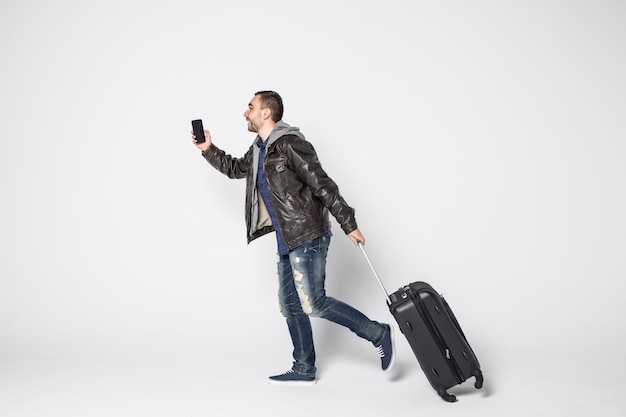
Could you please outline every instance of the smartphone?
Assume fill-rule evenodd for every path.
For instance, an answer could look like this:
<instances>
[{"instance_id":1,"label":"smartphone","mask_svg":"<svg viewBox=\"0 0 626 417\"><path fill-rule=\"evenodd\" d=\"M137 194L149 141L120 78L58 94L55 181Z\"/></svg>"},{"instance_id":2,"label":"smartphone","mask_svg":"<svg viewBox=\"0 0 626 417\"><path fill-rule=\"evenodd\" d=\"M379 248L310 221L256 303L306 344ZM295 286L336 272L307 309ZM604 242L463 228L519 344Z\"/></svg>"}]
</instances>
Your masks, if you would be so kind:
<instances>
[{"instance_id":1,"label":"smartphone","mask_svg":"<svg viewBox=\"0 0 626 417\"><path fill-rule=\"evenodd\" d=\"M196 137L196 142L199 143L203 143L205 142L205 138L202 120L200 119L196 119L198 120L192 120L192 126L194 134Z\"/></svg>"}]
</instances>

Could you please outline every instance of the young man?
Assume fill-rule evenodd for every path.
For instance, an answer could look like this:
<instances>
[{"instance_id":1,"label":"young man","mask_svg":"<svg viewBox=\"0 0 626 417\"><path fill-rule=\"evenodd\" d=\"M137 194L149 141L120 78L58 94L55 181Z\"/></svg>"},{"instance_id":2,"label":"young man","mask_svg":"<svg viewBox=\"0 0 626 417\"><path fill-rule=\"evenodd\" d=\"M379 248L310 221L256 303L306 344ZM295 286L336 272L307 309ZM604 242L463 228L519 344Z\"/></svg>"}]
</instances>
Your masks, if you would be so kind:
<instances>
[{"instance_id":1,"label":"young man","mask_svg":"<svg viewBox=\"0 0 626 417\"><path fill-rule=\"evenodd\" d=\"M336 184L323 170L313 147L299 130L282 121L283 105L281 97L274 91L262 91L255 94L244 114L249 131L258 135L246 153L240 158L234 158L215 146L208 130L204 130L206 141L198 144L192 131L192 138L206 160L216 169L231 178L246 178L246 217L248 242L275 230L278 247L279 300L281 311L286 320L293 344L293 365L286 373L269 377L269 382L275 384L314 384L316 380L315 353L311 325L309 316L324 318L348 328L360 337L371 342L379 353L383 370L389 370L393 361L393 327L369 319L361 312L341 301L325 295L325 269L327 253L332 234L329 213L333 215L347 236L357 245L366 241L356 225L355 212L342 197Z\"/></svg>"}]
</instances>

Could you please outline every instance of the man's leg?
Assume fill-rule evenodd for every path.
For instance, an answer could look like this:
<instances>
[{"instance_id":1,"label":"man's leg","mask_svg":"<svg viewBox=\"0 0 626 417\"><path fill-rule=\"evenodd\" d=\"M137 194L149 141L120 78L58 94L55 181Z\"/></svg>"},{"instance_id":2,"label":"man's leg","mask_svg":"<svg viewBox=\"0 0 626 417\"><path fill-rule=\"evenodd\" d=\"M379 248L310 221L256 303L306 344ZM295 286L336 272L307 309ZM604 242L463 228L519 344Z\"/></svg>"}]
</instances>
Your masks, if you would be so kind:
<instances>
[{"instance_id":1,"label":"man's leg","mask_svg":"<svg viewBox=\"0 0 626 417\"><path fill-rule=\"evenodd\" d=\"M385 370L389 369L392 363L393 355L393 335L392 326L371 320L358 310L347 304L331 297L326 296L325 285L326 258L330 242L330 237L321 237L310 242L291 252L289 256L292 267L295 286L303 311L311 316L324 318L348 328L360 337L369 341L377 348L381 357L382 367Z\"/></svg>"},{"instance_id":2,"label":"man's leg","mask_svg":"<svg viewBox=\"0 0 626 417\"><path fill-rule=\"evenodd\" d=\"M310 318L302 309L294 282L292 268L288 256L279 256L278 265L278 279L279 283L278 294L280 311L286 320L293 344L293 356L294 360L292 368L283 374L270 377L270 383L280 383L284 384L299 383L314 383L316 374L315 359L315 353Z\"/></svg>"}]
</instances>

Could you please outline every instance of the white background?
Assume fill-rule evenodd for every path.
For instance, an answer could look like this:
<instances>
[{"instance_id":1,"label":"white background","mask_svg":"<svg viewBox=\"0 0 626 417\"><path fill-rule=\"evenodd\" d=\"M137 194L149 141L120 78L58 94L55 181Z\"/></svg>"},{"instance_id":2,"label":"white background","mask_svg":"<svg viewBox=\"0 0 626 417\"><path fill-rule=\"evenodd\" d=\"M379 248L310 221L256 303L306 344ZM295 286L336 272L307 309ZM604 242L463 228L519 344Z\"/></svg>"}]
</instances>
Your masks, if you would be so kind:
<instances>
[{"instance_id":1,"label":"white background","mask_svg":"<svg viewBox=\"0 0 626 417\"><path fill-rule=\"evenodd\" d=\"M2 0L0 12L0 415L31 416L347 415L418 412L508 415L624 415L624 314L626 178L626 47L626 5L619 1L278 1L30 1ZM275 243L273 235L245 245L244 181L230 181L207 165L189 139L190 119L202 118L218 146L239 157L253 140L242 116L253 93L262 89L278 90L285 100L285 121L302 129L356 213L369 255L390 291L414 280L427 280L448 298L482 364L488 382L480 394L461 388L459 404L443 404L427 384L401 333L397 335L397 365L391 376L380 374L374 349L342 328L314 319L320 382L310 391L268 387L265 377L290 367L290 341L276 302ZM365 261L334 222L335 235L329 257L327 290L378 321L393 321Z\"/></svg>"}]
</instances>

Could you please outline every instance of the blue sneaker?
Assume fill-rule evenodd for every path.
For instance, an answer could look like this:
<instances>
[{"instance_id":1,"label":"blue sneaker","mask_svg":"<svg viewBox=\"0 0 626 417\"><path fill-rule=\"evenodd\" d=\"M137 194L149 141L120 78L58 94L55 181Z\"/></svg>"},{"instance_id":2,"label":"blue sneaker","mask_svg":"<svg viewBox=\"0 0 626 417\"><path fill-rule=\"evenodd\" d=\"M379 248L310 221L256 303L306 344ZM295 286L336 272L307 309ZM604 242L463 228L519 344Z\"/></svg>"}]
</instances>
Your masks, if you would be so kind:
<instances>
[{"instance_id":1,"label":"blue sneaker","mask_svg":"<svg viewBox=\"0 0 626 417\"><path fill-rule=\"evenodd\" d=\"M381 359L381 363L383 371L388 371L393 365L395 357L394 352L394 330L392 326L385 324L388 330L385 334L380 344L376 348Z\"/></svg>"},{"instance_id":2,"label":"blue sneaker","mask_svg":"<svg viewBox=\"0 0 626 417\"><path fill-rule=\"evenodd\" d=\"M291 369L282 374L269 377L269 383L275 385L286 385L299 386L314 385L316 382L316 378L313 376L306 376L301 374Z\"/></svg>"}]
</instances>

